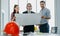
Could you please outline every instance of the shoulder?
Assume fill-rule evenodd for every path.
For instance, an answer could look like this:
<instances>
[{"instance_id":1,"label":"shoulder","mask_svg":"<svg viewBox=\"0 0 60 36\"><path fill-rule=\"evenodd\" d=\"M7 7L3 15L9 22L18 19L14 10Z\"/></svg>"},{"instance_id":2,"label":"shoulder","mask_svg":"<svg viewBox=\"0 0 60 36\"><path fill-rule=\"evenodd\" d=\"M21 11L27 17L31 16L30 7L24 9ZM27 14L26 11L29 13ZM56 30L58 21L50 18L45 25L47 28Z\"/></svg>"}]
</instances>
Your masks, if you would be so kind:
<instances>
[{"instance_id":1,"label":"shoulder","mask_svg":"<svg viewBox=\"0 0 60 36\"><path fill-rule=\"evenodd\" d=\"M48 11L50 11L50 9L46 8L44 8Z\"/></svg>"},{"instance_id":2,"label":"shoulder","mask_svg":"<svg viewBox=\"0 0 60 36\"><path fill-rule=\"evenodd\" d=\"M13 13L12 11L11 15L15 14Z\"/></svg>"},{"instance_id":3,"label":"shoulder","mask_svg":"<svg viewBox=\"0 0 60 36\"><path fill-rule=\"evenodd\" d=\"M50 13L50 10L47 8L45 8L47 13Z\"/></svg>"},{"instance_id":4,"label":"shoulder","mask_svg":"<svg viewBox=\"0 0 60 36\"><path fill-rule=\"evenodd\" d=\"M32 11L31 11L31 13L36 13Z\"/></svg>"},{"instance_id":5,"label":"shoulder","mask_svg":"<svg viewBox=\"0 0 60 36\"><path fill-rule=\"evenodd\" d=\"M24 11L23 14L25 13L29 13L26 11Z\"/></svg>"}]
</instances>

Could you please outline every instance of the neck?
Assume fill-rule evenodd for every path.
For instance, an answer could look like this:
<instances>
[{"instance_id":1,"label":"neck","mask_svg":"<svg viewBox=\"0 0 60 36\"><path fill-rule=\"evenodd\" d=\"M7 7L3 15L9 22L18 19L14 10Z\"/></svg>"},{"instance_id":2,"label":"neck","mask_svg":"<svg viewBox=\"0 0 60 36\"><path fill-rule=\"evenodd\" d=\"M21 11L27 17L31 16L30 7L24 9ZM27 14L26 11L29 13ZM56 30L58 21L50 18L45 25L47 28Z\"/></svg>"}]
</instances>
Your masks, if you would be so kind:
<instances>
[{"instance_id":1,"label":"neck","mask_svg":"<svg viewBox=\"0 0 60 36\"><path fill-rule=\"evenodd\" d=\"M18 12L17 10L16 13Z\"/></svg>"},{"instance_id":2,"label":"neck","mask_svg":"<svg viewBox=\"0 0 60 36\"><path fill-rule=\"evenodd\" d=\"M46 7L42 7L42 11L44 8Z\"/></svg>"},{"instance_id":3,"label":"neck","mask_svg":"<svg viewBox=\"0 0 60 36\"><path fill-rule=\"evenodd\" d=\"M27 10L28 12L32 10Z\"/></svg>"}]
</instances>

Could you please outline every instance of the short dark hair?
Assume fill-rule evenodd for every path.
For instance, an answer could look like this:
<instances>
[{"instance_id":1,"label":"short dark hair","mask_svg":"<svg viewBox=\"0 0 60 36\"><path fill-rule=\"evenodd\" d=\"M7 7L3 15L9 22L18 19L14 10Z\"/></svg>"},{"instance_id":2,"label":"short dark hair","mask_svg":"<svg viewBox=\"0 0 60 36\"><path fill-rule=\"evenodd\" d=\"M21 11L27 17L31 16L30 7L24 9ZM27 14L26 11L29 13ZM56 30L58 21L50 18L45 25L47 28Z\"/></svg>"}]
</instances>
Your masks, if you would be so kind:
<instances>
[{"instance_id":1,"label":"short dark hair","mask_svg":"<svg viewBox=\"0 0 60 36\"><path fill-rule=\"evenodd\" d=\"M40 3L45 3L45 1L40 1Z\"/></svg>"}]
</instances>

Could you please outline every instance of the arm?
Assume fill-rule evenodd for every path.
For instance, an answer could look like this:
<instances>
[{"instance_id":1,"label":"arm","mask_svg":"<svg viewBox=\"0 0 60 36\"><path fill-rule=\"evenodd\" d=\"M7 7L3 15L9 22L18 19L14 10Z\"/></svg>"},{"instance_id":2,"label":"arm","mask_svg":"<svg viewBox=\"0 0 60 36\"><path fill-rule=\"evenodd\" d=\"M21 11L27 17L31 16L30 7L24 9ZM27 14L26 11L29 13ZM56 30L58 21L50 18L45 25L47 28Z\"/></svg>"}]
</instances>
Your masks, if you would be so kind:
<instances>
[{"instance_id":1,"label":"arm","mask_svg":"<svg viewBox=\"0 0 60 36\"><path fill-rule=\"evenodd\" d=\"M41 18L48 19L50 19L50 11L48 10L47 9L46 16L42 16Z\"/></svg>"},{"instance_id":2,"label":"arm","mask_svg":"<svg viewBox=\"0 0 60 36\"><path fill-rule=\"evenodd\" d=\"M49 19L50 19L50 17L43 16L40 18Z\"/></svg>"},{"instance_id":3,"label":"arm","mask_svg":"<svg viewBox=\"0 0 60 36\"><path fill-rule=\"evenodd\" d=\"M15 21L16 16L15 18L14 16L11 20L11 21Z\"/></svg>"},{"instance_id":4,"label":"arm","mask_svg":"<svg viewBox=\"0 0 60 36\"><path fill-rule=\"evenodd\" d=\"M15 17L13 13L11 15L11 21L14 21L16 17Z\"/></svg>"},{"instance_id":5,"label":"arm","mask_svg":"<svg viewBox=\"0 0 60 36\"><path fill-rule=\"evenodd\" d=\"M13 12L11 15L11 21L13 17Z\"/></svg>"}]
</instances>

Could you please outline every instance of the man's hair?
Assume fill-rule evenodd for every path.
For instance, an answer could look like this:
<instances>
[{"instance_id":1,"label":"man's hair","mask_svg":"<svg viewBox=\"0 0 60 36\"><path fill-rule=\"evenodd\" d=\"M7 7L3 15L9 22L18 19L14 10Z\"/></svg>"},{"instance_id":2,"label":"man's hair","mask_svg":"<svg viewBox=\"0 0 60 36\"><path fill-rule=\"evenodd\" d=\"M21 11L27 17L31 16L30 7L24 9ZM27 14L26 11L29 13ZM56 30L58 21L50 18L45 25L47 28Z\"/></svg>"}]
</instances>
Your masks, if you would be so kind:
<instances>
[{"instance_id":1,"label":"man's hair","mask_svg":"<svg viewBox=\"0 0 60 36\"><path fill-rule=\"evenodd\" d=\"M27 7L29 5L32 7L31 3L27 3Z\"/></svg>"},{"instance_id":2,"label":"man's hair","mask_svg":"<svg viewBox=\"0 0 60 36\"><path fill-rule=\"evenodd\" d=\"M45 1L40 1L40 3L45 3Z\"/></svg>"}]
</instances>

